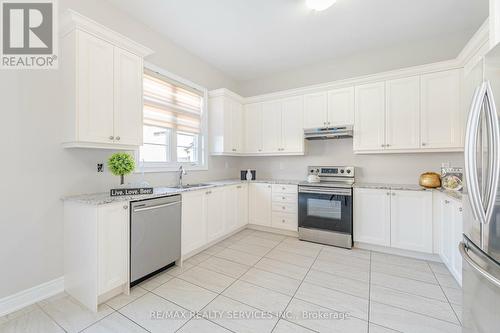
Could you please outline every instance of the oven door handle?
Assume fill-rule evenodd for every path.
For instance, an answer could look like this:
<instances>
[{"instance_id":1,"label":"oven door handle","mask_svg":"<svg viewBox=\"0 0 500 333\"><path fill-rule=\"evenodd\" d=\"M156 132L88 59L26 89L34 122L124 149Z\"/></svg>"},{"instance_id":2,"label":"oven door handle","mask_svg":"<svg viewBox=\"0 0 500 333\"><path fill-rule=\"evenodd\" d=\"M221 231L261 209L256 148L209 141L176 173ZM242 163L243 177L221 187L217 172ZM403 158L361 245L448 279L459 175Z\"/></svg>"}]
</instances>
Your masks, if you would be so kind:
<instances>
[{"instance_id":1,"label":"oven door handle","mask_svg":"<svg viewBox=\"0 0 500 333\"><path fill-rule=\"evenodd\" d=\"M304 189L306 188L299 188L299 193L321 194L334 195L348 196L352 196L352 193L350 189L330 189L320 188L322 189L316 188L310 188Z\"/></svg>"}]
</instances>

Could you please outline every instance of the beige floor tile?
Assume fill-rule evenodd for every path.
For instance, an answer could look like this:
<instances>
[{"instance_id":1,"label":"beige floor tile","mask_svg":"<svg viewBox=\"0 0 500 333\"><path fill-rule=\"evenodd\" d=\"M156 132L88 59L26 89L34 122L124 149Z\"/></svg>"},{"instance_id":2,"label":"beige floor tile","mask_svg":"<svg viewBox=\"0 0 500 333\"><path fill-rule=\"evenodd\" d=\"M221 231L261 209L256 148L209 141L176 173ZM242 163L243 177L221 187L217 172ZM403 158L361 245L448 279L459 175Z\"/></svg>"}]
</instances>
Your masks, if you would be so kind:
<instances>
[{"instance_id":1,"label":"beige floor tile","mask_svg":"<svg viewBox=\"0 0 500 333\"><path fill-rule=\"evenodd\" d=\"M275 249L267 253L265 257L295 265L307 268L311 267L315 259L315 258L300 255Z\"/></svg>"},{"instance_id":2,"label":"beige floor tile","mask_svg":"<svg viewBox=\"0 0 500 333\"><path fill-rule=\"evenodd\" d=\"M347 317L342 313L338 312L310 303L294 298L290 303L286 310L289 315L288 320L318 332L347 333L368 333L368 324L367 322L354 317Z\"/></svg>"},{"instance_id":3,"label":"beige floor tile","mask_svg":"<svg viewBox=\"0 0 500 333\"><path fill-rule=\"evenodd\" d=\"M305 243L301 243L281 242L275 249L279 250L292 253L303 256L306 256L314 258L318 255L322 248L318 247L310 247L306 245L302 245Z\"/></svg>"},{"instance_id":4,"label":"beige floor tile","mask_svg":"<svg viewBox=\"0 0 500 333\"><path fill-rule=\"evenodd\" d=\"M263 256L271 250L267 247L265 247L253 244L246 243L238 241L227 248L235 250L259 256Z\"/></svg>"},{"instance_id":5,"label":"beige floor tile","mask_svg":"<svg viewBox=\"0 0 500 333\"><path fill-rule=\"evenodd\" d=\"M212 321L234 332L262 333L271 332L279 318L275 317L263 317L262 311L256 309L223 296L218 296L215 300L206 307L205 311L221 313L222 315L212 319ZM237 313L245 314L239 318L234 318Z\"/></svg>"},{"instance_id":6,"label":"beige floor tile","mask_svg":"<svg viewBox=\"0 0 500 333\"><path fill-rule=\"evenodd\" d=\"M224 291L223 295L258 309L272 313L278 316L280 312L284 311L291 298L292 297L258 286L242 281L237 281Z\"/></svg>"},{"instance_id":7,"label":"beige floor tile","mask_svg":"<svg viewBox=\"0 0 500 333\"><path fill-rule=\"evenodd\" d=\"M350 316L353 316L363 320L368 320L368 298L362 298L330 289L304 282L299 288L295 296L297 298L310 303L316 304L329 309L336 311L349 313Z\"/></svg>"},{"instance_id":8,"label":"beige floor tile","mask_svg":"<svg viewBox=\"0 0 500 333\"><path fill-rule=\"evenodd\" d=\"M255 269L256 268L277 274L278 274L298 280L302 280L305 276L308 271L308 268L295 265L276 260L268 258L263 258L255 265Z\"/></svg>"},{"instance_id":9,"label":"beige floor tile","mask_svg":"<svg viewBox=\"0 0 500 333\"><path fill-rule=\"evenodd\" d=\"M387 274L372 272L371 275L371 281L372 285L377 285L385 287L412 294L444 301L446 301L446 298L439 285L435 285L411 279L403 278Z\"/></svg>"},{"instance_id":10,"label":"beige floor tile","mask_svg":"<svg viewBox=\"0 0 500 333\"><path fill-rule=\"evenodd\" d=\"M178 329L191 318L190 312L158 296L151 293L149 293L144 296L131 303L118 311L139 325L154 333L174 332Z\"/></svg>"},{"instance_id":11,"label":"beige floor tile","mask_svg":"<svg viewBox=\"0 0 500 333\"><path fill-rule=\"evenodd\" d=\"M343 292L356 296L367 299L369 295L369 281L364 282L331 274L311 269L308 273L304 280L306 282L317 285Z\"/></svg>"},{"instance_id":12,"label":"beige floor tile","mask_svg":"<svg viewBox=\"0 0 500 333\"><path fill-rule=\"evenodd\" d=\"M7 315L0 317L0 325L8 321L15 319L24 315L32 311L39 309L38 305L37 304L33 304L13 312Z\"/></svg>"},{"instance_id":13,"label":"beige floor tile","mask_svg":"<svg viewBox=\"0 0 500 333\"><path fill-rule=\"evenodd\" d=\"M346 264L342 264L329 261L324 261L319 259L314 262L311 268L312 269L332 274L351 279L357 280L363 282L368 282L370 279L370 273L369 269L353 266Z\"/></svg>"},{"instance_id":14,"label":"beige floor tile","mask_svg":"<svg viewBox=\"0 0 500 333\"><path fill-rule=\"evenodd\" d=\"M130 290L130 294L129 295L123 294L121 294L117 296L106 302L106 304L113 308L113 309L117 310L133 301L147 293L148 291L144 289L139 286L135 286Z\"/></svg>"},{"instance_id":15,"label":"beige floor tile","mask_svg":"<svg viewBox=\"0 0 500 333\"><path fill-rule=\"evenodd\" d=\"M211 255L201 252L191 257L184 261L184 263L195 265L196 265L208 259Z\"/></svg>"},{"instance_id":16,"label":"beige floor tile","mask_svg":"<svg viewBox=\"0 0 500 333\"><path fill-rule=\"evenodd\" d=\"M238 278L244 274L250 267L246 265L237 263L229 260L216 257L212 257L207 260L199 265L199 267L202 267L234 278Z\"/></svg>"},{"instance_id":17,"label":"beige floor tile","mask_svg":"<svg viewBox=\"0 0 500 333\"><path fill-rule=\"evenodd\" d=\"M455 304L451 304L452 307L457 317L457 318L462 325L463 323L463 307L460 305Z\"/></svg>"},{"instance_id":18,"label":"beige floor tile","mask_svg":"<svg viewBox=\"0 0 500 333\"><path fill-rule=\"evenodd\" d=\"M455 279L451 274L435 274L436 278L441 286L444 287L458 289L462 288L460 286Z\"/></svg>"},{"instance_id":19,"label":"beige floor tile","mask_svg":"<svg viewBox=\"0 0 500 333\"><path fill-rule=\"evenodd\" d=\"M173 278L174 277L167 272L162 272L157 275L152 277L145 281L139 284L138 286L146 290L150 291L157 288L159 286Z\"/></svg>"},{"instance_id":20,"label":"beige floor tile","mask_svg":"<svg viewBox=\"0 0 500 333\"><path fill-rule=\"evenodd\" d=\"M202 252L209 255L214 255L220 252L225 249L225 247L217 245L214 245L204 251Z\"/></svg>"},{"instance_id":21,"label":"beige floor tile","mask_svg":"<svg viewBox=\"0 0 500 333\"><path fill-rule=\"evenodd\" d=\"M463 302L463 293L462 289L450 288L446 287L442 287L443 290L446 296L450 303L458 305L462 306Z\"/></svg>"},{"instance_id":22,"label":"beige floor tile","mask_svg":"<svg viewBox=\"0 0 500 333\"><path fill-rule=\"evenodd\" d=\"M239 279L269 289L288 295L293 296L295 292L300 285L301 281L258 269L252 268Z\"/></svg>"},{"instance_id":23,"label":"beige floor tile","mask_svg":"<svg viewBox=\"0 0 500 333\"><path fill-rule=\"evenodd\" d=\"M369 326L369 332L372 333L397 333L399 332L385 327L370 323Z\"/></svg>"},{"instance_id":24,"label":"beige floor tile","mask_svg":"<svg viewBox=\"0 0 500 333\"><path fill-rule=\"evenodd\" d=\"M447 268L443 263L435 262L428 262L429 265L432 271L437 274L450 274L449 270Z\"/></svg>"},{"instance_id":25,"label":"beige floor tile","mask_svg":"<svg viewBox=\"0 0 500 333\"><path fill-rule=\"evenodd\" d=\"M196 266L193 264L187 263L185 262L181 265L183 266L174 266L166 271L166 273L172 276L177 276L194 267Z\"/></svg>"},{"instance_id":26,"label":"beige floor tile","mask_svg":"<svg viewBox=\"0 0 500 333\"><path fill-rule=\"evenodd\" d=\"M280 319L272 332L275 333L308 333L315 332L311 330L298 325L288 321L281 319Z\"/></svg>"},{"instance_id":27,"label":"beige floor tile","mask_svg":"<svg viewBox=\"0 0 500 333\"><path fill-rule=\"evenodd\" d=\"M248 253L235 250L228 248L226 248L226 249L217 254L216 257L225 259L238 263L249 265L251 266L257 263L261 258L261 256L253 255Z\"/></svg>"},{"instance_id":28,"label":"beige floor tile","mask_svg":"<svg viewBox=\"0 0 500 333\"><path fill-rule=\"evenodd\" d=\"M347 265L368 271L369 271L370 267L370 259L360 258L356 256L346 256L342 254L335 252L330 252L322 251L318 256L317 260L324 262L339 264Z\"/></svg>"},{"instance_id":29,"label":"beige floor tile","mask_svg":"<svg viewBox=\"0 0 500 333\"><path fill-rule=\"evenodd\" d=\"M64 333L64 330L59 326L46 314L39 308L35 307L33 310L20 313L18 311L18 315L14 317L11 317L11 319L0 324L0 332L5 333Z\"/></svg>"},{"instance_id":30,"label":"beige floor tile","mask_svg":"<svg viewBox=\"0 0 500 333\"><path fill-rule=\"evenodd\" d=\"M71 297L67 295L59 297L55 297L41 302L39 304L44 312L46 313L62 327L68 332L78 332L98 321L112 313L114 310L109 306L105 304L99 306L98 312L94 312L88 309Z\"/></svg>"},{"instance_id":31,"label":"beige floor tile","mask_svg":"<svg viewBox=\"0 0 500 333\"><path fill-rule=\"evenodd\" d=\"M404 266L412 268L416 270L429 271L429 266L426 261L412 258L395 255L377 252L372 252L371 259L374 262L381 262L396 265Z\"/></svg>"},{"instance_id":32,"label":"beige floor tile","mask_svg":"<svg viewBox=\"0 0 500 333\"><path fill-rule=\"evenodd\" d=\"M388 274L405 278L408 278L434 284L439 284L430 268L426 271L422 270L416 270L410 267L404 266L394 265L383 262L373 262L371 265L372 272L376 272Z\"/></svg>"},{"instance_id":33,"label":"beige floor tile","mask_svg":"<svg viewBox=\"0 0 500 333\"><path fill-rule=\"evenodd\" d=\"M188 282L177 278L174 278L152 291L153 293L162 297L184 308L194 311L200 310L216 297L217 294Z\"/></svg>"},{"instance_id":34,"label":"beige floor tile","mask_svg":"<svg viewBox=\"0 0 500 333\"><path fill-rule=\"evenodd\" d=\"M147 331L132 321L121 314L116 312L96 323L91 326L83 331L83 333L147 333Z\"/></svg>"},{"instance_id":35,"label":"beige floor tile","mask_svg":"<svg viewBox=\"0 0 500 333\"><path fill-rule=\"evenodd\" d=\"M371 252L366 250L354 248L350 249L346 249L337 247L329 246L325 246L322 248L322 252L326 253L330 253L338 255L341 255L345 257L356 257L361 259L370 260L371 256Z\"/></svg>"},{"instance_id":36,"label":"beige floor tile","mask_svg":"<svg viewBox=\"0 0 500 333\"><path fill-rule=\"evenodd\" d=\"M450 322L458 325L459 323L449 303L445 301L440 301L423 297L397 291L392 289L381 287L376 285L372 285L370 291L371 296L370 300L421 314Z\"/></svg>"},{"instance_id":37,"label":"beige floor tile","mask_svg":"<svg viewBox=\"0 0 500 333\"><path fill-rule=\"evenodd\" d=\"M254 231L254 233L252 233L252 236L258 237L274 241L280 242L284 240L284 239L288 237L280 234L267 232L261 231Z\"/></svg>"},{"instance_id":38,"label":"beige floor tile","mask_svg":"<svg viewBox=\"0 0 500 333\"><path fill-rule=\"evenodd\" d=\"M229 285L235 281L235 279L219 273L200 267L195 267L180 275L179 278L192 283L199 286L210 290L214 292L219 293L226 289Z\"/></svg>"},{"instance_id":39,"label":"beige floor tile","mask_svg":"<svg viewBox=\"0 0 500 333\"><path fill-rule=\"evenodd\" d=\"M408 333L461 333L461 326L447 322L397 308L375 302L371 302L370 319L372 323L403 332Z\"/></svg>"},{"instance_id":40,"label":"beige floor tile","mask_svg":"<svg viewBox=\"0 0 500 333\"><path fill-rule=\"evenodd\" d=\"M245 237L238 241L240 242L257 245L270 248L274 248L276 246L280 243L280 241L272 240L254 236L250 234L250 236Z\"/></svg>"},{"instance_id":41,"label":"beige floor tile","mask_svg":"<svg viewBox=\"0 0 500 333\"><path fill-rule=\"evenodd\" d=\"M180 329L177 333L230 333L232 332L214 323L204 319L193 318Z\"/></svg>"}]
</instances>

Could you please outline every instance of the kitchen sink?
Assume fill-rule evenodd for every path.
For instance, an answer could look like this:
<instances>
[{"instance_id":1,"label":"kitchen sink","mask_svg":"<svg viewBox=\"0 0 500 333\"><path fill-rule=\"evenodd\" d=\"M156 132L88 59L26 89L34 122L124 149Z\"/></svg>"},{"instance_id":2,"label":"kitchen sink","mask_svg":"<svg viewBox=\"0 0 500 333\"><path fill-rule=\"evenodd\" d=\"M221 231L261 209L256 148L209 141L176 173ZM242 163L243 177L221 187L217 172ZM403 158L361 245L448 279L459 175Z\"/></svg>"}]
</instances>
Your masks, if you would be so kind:
<instances>
[{"instance_id":1,"label":"kitchen sink","mask_svg":"<svg viewBox=\"0 0 500 333\"><path fill-rule=\"evenodd\" d=\"M201 183L197 184L187 184L180 186L176 186L172 188L181 189L187 189L201 187L212 186L211 184Z\"/></svg>"}]
</instances>

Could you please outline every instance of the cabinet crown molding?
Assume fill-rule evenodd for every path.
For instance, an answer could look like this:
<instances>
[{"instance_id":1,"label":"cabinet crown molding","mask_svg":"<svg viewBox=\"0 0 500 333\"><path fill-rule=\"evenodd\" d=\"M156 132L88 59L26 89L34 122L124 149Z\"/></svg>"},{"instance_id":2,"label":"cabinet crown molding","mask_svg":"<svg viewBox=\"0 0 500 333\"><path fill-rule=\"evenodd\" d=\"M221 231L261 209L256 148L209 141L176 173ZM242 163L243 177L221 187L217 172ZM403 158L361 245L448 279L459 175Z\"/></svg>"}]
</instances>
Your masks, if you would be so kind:
<instances>
[{"instance_id":1,"label":"cabinet crown molding","mask_svg":"<svg viewBox=\"0 0 500 333\"><path fill-rule=\"evenodd\" d=\"M245 102L245 98L241 96L236 93L231 91L228 89L224 88L220 88L215 90L209 91L209 96L210 98L219 97L223 96L231 98L236 101L242 104Z\"/></svg>"},{"instance_id":2,"label":"cabinet crown molding","mask_svg":"<svg viewBox=\"0 0 500 333\"><path fill-rule=\"evenodd\" d=\"M97 22L80 14L72 9L68 9L61 17L60 33L60 37L63 37L72 31L76 29L84 31L107 41L116 46L126 50L141 57L145 57L154 53L153 50L136 42L125 36L116 32Z\"/></svg>"}]
</instances>

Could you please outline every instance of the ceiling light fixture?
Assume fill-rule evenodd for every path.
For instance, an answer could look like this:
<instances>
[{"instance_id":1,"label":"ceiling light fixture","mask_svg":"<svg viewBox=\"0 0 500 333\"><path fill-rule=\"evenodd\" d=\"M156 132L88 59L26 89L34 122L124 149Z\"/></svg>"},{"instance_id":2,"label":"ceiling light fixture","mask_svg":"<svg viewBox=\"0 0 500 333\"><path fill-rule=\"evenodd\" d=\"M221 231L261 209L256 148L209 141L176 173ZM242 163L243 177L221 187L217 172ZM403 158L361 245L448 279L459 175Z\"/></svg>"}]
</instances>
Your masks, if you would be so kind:
<instances>
[{"instance_id":1,"label":"ceiling light fixture","mask_svg":"<svg viewBox=\"0 0 500 333\"><path fill-rule=\"evenodd\" d=\"M332 6L337 0L306 0L306 5L311 9L317 11L322 11Z\"/></svg>"}]
</instances>

